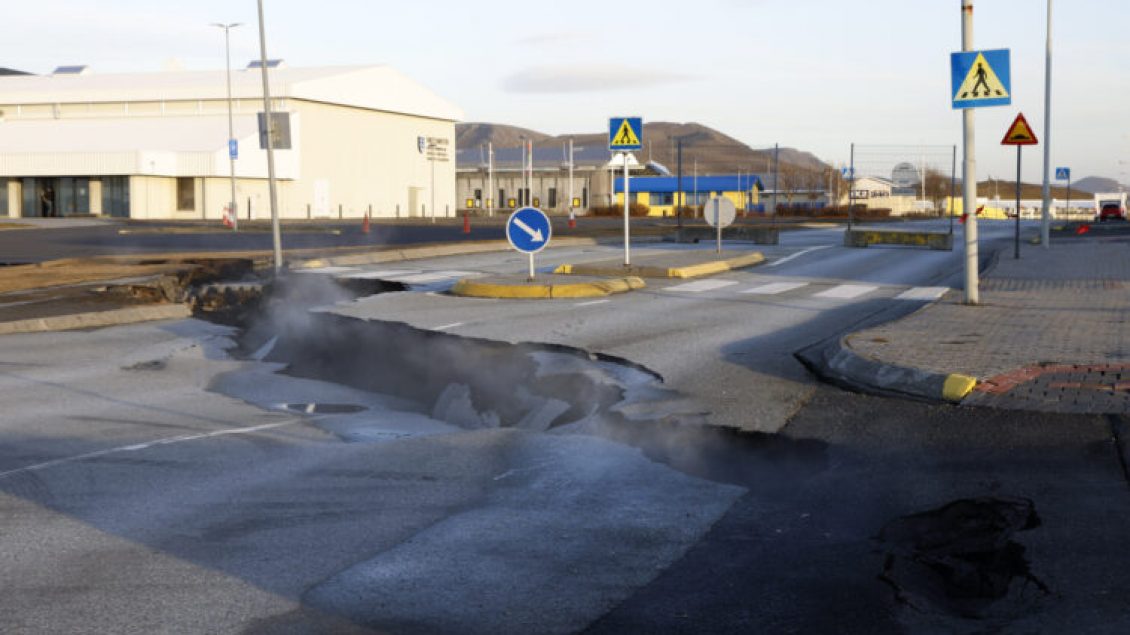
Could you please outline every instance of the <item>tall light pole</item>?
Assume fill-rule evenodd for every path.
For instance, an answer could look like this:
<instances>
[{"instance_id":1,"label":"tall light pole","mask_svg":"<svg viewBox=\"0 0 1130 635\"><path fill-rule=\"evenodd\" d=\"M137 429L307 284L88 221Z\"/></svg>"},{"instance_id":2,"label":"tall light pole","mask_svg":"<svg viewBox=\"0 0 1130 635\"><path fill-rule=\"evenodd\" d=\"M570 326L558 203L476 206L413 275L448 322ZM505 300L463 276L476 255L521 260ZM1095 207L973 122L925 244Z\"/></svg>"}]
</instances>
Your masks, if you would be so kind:
<instances>
[{"instance_id":1,"label":"tall light pole","mask_svg":"<svg viewBox=\"0 0 1130 635\"><path fill-rule=\"evenodd\" d=\"M1050 188L1050 157L1051 83L1052 51L1052 0L1047 0L1047 22L1046 45L1044 123L1042 201L1041 230L1041 244L1047 250L1050 246L1050 209L1051 205Z\"/></svg>"},{"instance_id":2,"label":"tall light pole","mask_svg":"<svg viewBox=\"0 0 1130 635\"><path fill-rule=\"evenodd\" d=\"M243 23L213 23L210 25L223 29L225 37L227 95L228 125L228 148L230 167L230 176L231 194L229 212L233 231L238 231L238 215L236 211L236 187L235 176L236 142L233 131L233 118L230 49L230 29L240 26Z\"/></svg>"},{"instance_id":3,"label":"tall light pole","mask_svg":"<svg viewBox=\"0 0 1130 635\"><path fill-rule=\"evenodd\" d=\"M281 239L278 214L272 134L273 130L273 120L271 111L268 75L268 70L262 0L257 0L260 47L260 56L263 91L265 138L266 136L269 194L271 215L274 256L274 268L276 273L280 272L282 266Z\"/></svg>"},{"instance_id":4,"label":"tall light pole","mask_svg":"<svg viewBox=\"0 0 1130 635\"><path fill-rule=\"evenodd\" d=\"M974 108L967 108L962 111L963 121L963 212L965 219L965 303L971 305L979 305L979 274L977 216L975 212L977 190L975 148ZM962 52L973 51L973 0L962 0L961 6L962 18Z\"/></svg>"}]
</instances>

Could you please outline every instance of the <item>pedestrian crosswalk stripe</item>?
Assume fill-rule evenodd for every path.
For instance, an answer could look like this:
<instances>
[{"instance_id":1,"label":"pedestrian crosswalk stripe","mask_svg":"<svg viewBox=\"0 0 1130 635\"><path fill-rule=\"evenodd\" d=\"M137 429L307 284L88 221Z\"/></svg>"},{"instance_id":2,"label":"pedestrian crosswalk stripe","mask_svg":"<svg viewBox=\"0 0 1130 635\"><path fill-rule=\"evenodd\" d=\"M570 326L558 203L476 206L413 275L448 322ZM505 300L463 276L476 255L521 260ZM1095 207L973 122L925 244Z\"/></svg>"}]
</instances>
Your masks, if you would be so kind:
<instances>
[{"instance_id":1,"label":"pedestrian crosswalk stripe","mask_svg":"<svg viewBox=\"0 0 1130 635\"><path fill-rule=\"evenodd\" d=\"M779 282L777 283L771 283L743 290L739 293L747 294L766 295L774 295L787 292L807 286L809 283L797 282Z\"/></svg>"},{"instance_id":2,"label":"pedestrian crosswalk stripe","mask_svg":"<svg viewBox=\"0 0 1130 635\"><path fill-rule=\"evenodd\" d=\"M948 291L949 287L914 287L896 296L896 299L905 300L932 301L938 299Z\"/></svg>"},{"instance_id":3,"label":"pedestrian crosswalk stripe","mask_svg":"<svg viewBox=\"0 0 1130 635\"><path fill-rule=\"evenodd\" d=\"M845 284L837 286L814 295L818 297L840 299L852 299L872 292L878 289L878 286L860 285Z\"/></svg>"},{"instance_id":4,"label":"pedestrian crosswalk stripe","mask_svg":"<svg viewBox=\"0 0 1130 635\"><path fill-rule=\"evenodd\" d=\"M738 284L736 281L728 280L700 280L677 285L667 288L668 291L674 291L692 293L697 293L705 291L714 290L733 285Z\"/></svg>"}]
</instances>

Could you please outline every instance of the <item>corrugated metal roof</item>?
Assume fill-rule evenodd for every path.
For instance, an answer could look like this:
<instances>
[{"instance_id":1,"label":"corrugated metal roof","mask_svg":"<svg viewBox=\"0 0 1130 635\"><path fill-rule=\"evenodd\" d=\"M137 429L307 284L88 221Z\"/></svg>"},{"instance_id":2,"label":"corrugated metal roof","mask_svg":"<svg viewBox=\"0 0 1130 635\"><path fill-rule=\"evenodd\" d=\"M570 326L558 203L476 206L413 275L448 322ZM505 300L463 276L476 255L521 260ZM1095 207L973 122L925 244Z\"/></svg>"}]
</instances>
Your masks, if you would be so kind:
<instances>
[{"instance_id":1,"label":"corrugated metal roof","mask_svg":"<svg viewBox=\"0 0 1130 635\"><path fill-rule=\"evenodd\" d=\"M463 112L456 106L390 67L382 65L303 68L279 68L269 70L272 97L301 99L452 121L462 120ZM88 103L226 99L226 71L217 70L116 74L0 76L0 102L5 104ZM261 70L232 70L232 92L234 99L262 98Z\"/></svg>"},{"instance_id":2,"label":"corrugated metal roof","mask_svg":"<svg viewBox=\"0 0 1130 635\"><path fill-rule=\"evenodd\" d=\"M716 191L721 192L749 191L755 187L761 190L765 189L760 176L756 174L745 174L737 175L700 176L696 178L692 175L684 174L682 180L682 191L689 192L697 191L702 192ZM666 177L659 177L632 177L631 182L631 190L635 192L648 193L646 192L666 193L675 192L678 186L678 176ZM615 179L614 191L618 193L623 191L623 177Z\"/></svg>"}]
</instances>

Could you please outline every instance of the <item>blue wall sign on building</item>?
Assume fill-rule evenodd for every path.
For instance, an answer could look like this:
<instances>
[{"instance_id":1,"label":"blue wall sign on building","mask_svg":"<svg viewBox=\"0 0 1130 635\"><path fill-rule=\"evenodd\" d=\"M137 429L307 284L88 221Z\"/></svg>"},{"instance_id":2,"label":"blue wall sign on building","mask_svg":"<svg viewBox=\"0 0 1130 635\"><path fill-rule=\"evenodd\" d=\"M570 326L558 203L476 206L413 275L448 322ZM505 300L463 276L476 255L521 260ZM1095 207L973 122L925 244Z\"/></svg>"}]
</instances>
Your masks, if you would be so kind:
<instances>
[{"instance_id":1,"label":"blue wall sign on building","mask_svg":"<svg viewBox=\"0 0 1130 635\"><path fill-rule=\"evenodd\" d=\"M609 121L609 150L615 151L642 150L643 126L641 117L612 117Z\"/></svg>"},{"instance_id":2,"label":"blue wall sign on building","mask_svg":"<svg viewBox=\"0 0 1130 635\"><path fill-rule=\"evenodd\" d=\"M951 53L952 108L961 109L992 106L1009 105L1011 101L1010 49L996 49Z\"/></svg>"},{"instance_id":3,"label":"blue wall sign on building","mask_svg":"<svg viewBox=\"0 0 1130 635\"><path fill-rule=\"evenodd\" d=\"M238 158L238 141L235 139L229 139L228 145L229 151L229 157L234 160Z\"/></svg>"},{"instance_id":4,"label":"blue wall sign on building","mask_svg":"<svg viewBox=\"0 0 1130 635\"><path fill-rule=\"evenodd\" d=\"M508 241L517 250L524 253L532 254L540 251L548 245L552 232L551 226L548 216L540 210L532 207L524 207L517 210L510 215L506 225L506 233Z\"/></svg>"},{"instance_id":5,"label":"blue wall sign on building","mask_svg":"<svg viewBox=\"0 0 1130 635\"><path fill-rule=\"evenodd\" d=\"M1068 181L1071 179L1070 172L1070 168L1066 167L1057 167L1055 170L1055 179L1058 180Z\"/></svg>"}]
</instances>

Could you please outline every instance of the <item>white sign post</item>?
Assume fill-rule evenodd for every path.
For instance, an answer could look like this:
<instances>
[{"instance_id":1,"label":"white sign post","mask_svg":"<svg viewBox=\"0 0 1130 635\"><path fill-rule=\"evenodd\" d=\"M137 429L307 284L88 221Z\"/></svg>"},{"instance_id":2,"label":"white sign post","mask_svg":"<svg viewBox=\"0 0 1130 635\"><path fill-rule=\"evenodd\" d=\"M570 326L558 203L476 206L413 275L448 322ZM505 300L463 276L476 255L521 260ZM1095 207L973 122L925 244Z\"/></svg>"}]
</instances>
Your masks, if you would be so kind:
<instances>
[{"instance_id":1,"label":"white sign post","mask_svg":"<svg viewBox=\"0 0 1130 635\"><path fill-rule=\"evenodd\" d=\"M614 152L622 152L624 163L624 229L625 269L630 267L630 217L629 151L642 149L643 129L642 117L614 117L609 119L609 151Z\"/></svg>"},{"instance_id":2,"label":"white sign post","mask_svg":"<svg viewBox=\"0 0 1130 635\"><path fill-rule=\"evenodd\" d=\"M721 253L721 243L722 229L731 225L735 219L736 213L736 209L734 204L730 199L723 197L713 197L707 201L704 210L704 218L709 225L716 228L716 253Z\"/></svg>"}]
</instances>

